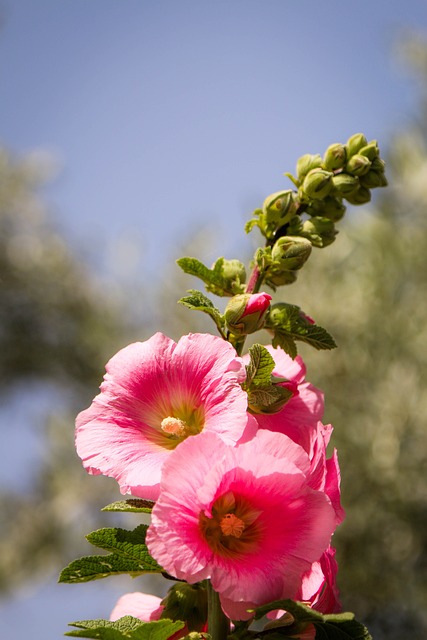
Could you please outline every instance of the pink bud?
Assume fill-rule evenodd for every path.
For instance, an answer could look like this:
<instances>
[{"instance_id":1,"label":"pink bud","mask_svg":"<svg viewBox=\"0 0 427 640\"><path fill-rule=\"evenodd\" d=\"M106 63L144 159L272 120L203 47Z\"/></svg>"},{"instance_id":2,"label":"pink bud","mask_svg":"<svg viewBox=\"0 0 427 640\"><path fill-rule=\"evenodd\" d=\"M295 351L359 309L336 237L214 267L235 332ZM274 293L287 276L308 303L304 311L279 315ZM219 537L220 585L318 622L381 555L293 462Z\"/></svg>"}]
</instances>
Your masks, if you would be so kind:
<instances>
[{"instance_id":1,"label":"pink bud","mask_svg":"<svg viewBox=\"0 0 427 640\"><path fill-rule=\"evenodd\" d=\"M246 306L242 314L242 317L255 313L263 315L268 309L270 305L272 298L269 294L263 292L261 293L251 294L250 298L246 301Z\"/></svg>"},{"instance_id":2,"label":"pink bud","mask_svg":"<svg viewBox=\"0 0 427 640\"><path fill-rule=\"evenodd\" d=\"M270 306L271 296L265 293L248 294L240 294L233 297L226 306L225 313L225 318L230 331L235 335L246 335L254 332L262 328L267 313Z\"/></svg>"}]
</instances>

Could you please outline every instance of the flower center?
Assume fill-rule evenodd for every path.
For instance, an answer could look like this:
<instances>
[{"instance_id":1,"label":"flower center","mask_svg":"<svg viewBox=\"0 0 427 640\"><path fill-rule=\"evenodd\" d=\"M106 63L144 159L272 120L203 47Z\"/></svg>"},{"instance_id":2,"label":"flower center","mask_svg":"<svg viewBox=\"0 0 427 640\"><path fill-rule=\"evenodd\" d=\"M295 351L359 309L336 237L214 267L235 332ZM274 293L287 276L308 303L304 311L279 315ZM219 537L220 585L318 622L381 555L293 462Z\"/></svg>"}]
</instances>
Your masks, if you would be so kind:
<instances>
[{"instance_id":1,"label":"flower center","mask_svg":"<svg viewBox=\"0 0 427 640\"><path fill-rule=\"evenodd\" d=\"M214 553L227 558L234 558L254 551L258 548L260 539L262 535L261 511L252 508L247 499L235 495L231 490L215 501L210 511L201 512L199 516L199 525L202 535Z\"/></svg>"},{"instance_id":2,"label":"flower center","mask_svg":"<svg viewBox=\"0 0 427 640\"><path fill-rule=\"evenodd\" d=\"M186 422L178 418L169 416L162 420L161 424L161 428L163 432L169 436L177 438L183 438L189 435L189 428Z\"/></svg>"},{"instance_id":3,"label":"flower center","mask_svg":"<svg viewBox=\"0 0 427 640\"><path fill-rule=\"evenodd\" d=\"M240 538L246 526L244 521L238 518L235 514L229 513L222 518L220 522L220 526L222 533L226 536L233 536L236 538Z\"/></svg>"}]
</instances>

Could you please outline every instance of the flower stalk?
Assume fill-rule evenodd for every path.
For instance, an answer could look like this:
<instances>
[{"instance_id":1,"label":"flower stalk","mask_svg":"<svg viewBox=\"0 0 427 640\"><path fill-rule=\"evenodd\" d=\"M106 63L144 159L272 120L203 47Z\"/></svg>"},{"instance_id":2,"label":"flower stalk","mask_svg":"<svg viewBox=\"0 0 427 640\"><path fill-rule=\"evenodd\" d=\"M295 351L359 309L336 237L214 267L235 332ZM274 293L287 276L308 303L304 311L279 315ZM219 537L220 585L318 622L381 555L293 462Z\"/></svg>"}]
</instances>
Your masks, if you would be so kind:
<instances>
[{"instance_id":1,"label":"flower stalk","mask_svg":"<svg viewBox=\"0 0 427 640\"><path fill-rule=\"evenodd\" d=\"M222 609L218 593L213 588L209 579L206 582L207 587L208 605L208 631L212 638L212 640L225 640L229 634L230 628L229 620L225 615Z\"/></svg>"}]
</instances>

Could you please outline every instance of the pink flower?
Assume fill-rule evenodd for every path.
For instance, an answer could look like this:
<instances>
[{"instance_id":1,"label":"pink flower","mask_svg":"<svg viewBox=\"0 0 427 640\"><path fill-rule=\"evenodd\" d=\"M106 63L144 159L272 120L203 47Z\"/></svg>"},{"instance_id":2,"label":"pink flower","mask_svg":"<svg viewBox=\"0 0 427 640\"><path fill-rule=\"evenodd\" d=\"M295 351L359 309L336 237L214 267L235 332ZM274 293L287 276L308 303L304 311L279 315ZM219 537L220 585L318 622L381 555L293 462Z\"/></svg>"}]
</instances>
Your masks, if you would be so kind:
<instances>
[{"instance_id":1,"label":"pink flower","mask_svg":"<svg viewBox=\"0 0 427 640\"><path fill-rule=\"evenodd\" d=\"M117 602L110 616L110 621L115 621L126 615L130 615L143 621L148 622L160 620L164 607L161 603L161 598L150 594L136 592L123 595ZM169 640L178 640L188 635L188 629L185 625L181 630L171 635Z\"/></svg>"},{"instance_id":2,"label":"pink flower","mask_svg":"<svg viewBox=\"0 0 427 640\"><path fill-rule=\"evenodd\" d=\"M281 597L293 597L299 588L303 575L328 547L335 525L335 512L326 493L310 487L310 460L303 448L283 434L260 430L253 439L236 447L227 446L216 434L206 432L195 438L190 438L174 451L164 464L160 496L153 510L152 521L147 533L147 545L151 554L168 573L191 584L210 577L214 589L220 594L223 609L231 619L246 619L250 617L246 610Z\"/></svg>"},{"instance_id":3,"label":"pink flower","mask_svg":"<svg viewBox=\"0 0 427 640\"><path fill-rule=\"evenodd\" d=\"M272 414L256 414L256 419L259 427L273 431L284 433L304 448L309 453L313 447L313 438L317 438L317 423L322 419L324 408L323 393L305 380L306 368L301 357L297 356L294 360L281 349L276 349L271 346L265 346L273 357L276 364L272 374L289 379L282 385L291 389L294 394L281 410ZM244 356L245 363L249 362L249 356Z\"/></svg>"},{"instance_id":4,"label":"pink flower","mask_svg":"<svg viewBox=\"0 0 427 640\"><path fill-rule=\"evenodd\" d=\"M126 594L119 598L110 616L110 621L115 621L124 616L129 615L140 619L145 622L159 620L162 612L164 608L161 604L161 598L154 595L136 592Z\"/></svg>"},{"instance_id":5,"label":"pink flower","mask_svg":"<svg viewBox=\"0 0 427 640\"><path fill-rule=\"evenodd\" d=\"M247 397L240 384L245 378L244 364L231 345L220 338L205 334L192 334L182 337L178 343L158 332L147 341L131 344L120 351L108 362L100 393L93 401L90 407L79 414L76 421L76 447L86 469L91 474L102 474L113 477L118 481L122 493L129 493L147 499L157 499L162 465L176 447L189 436L197 435L203 431L214 432L226 442L234 445L241 438L252 419L246 412Z\"/></svg>"},{"instance_id":6,"label":"pink flower","mask_svg":"<svg viewBox=\"0 0 427 640\"><path fill-rule=\"evenodd\" d=\"M339 598L339 594L336 582L338 567L335 557L335 549L329 547L323 554L319 561L314 562L309 571L304 574L301 587L297 594L295 599L309 603L313 608L325 614L330 613L336 613L341 611L341 604Z\"/></svg>"}]
</instances>

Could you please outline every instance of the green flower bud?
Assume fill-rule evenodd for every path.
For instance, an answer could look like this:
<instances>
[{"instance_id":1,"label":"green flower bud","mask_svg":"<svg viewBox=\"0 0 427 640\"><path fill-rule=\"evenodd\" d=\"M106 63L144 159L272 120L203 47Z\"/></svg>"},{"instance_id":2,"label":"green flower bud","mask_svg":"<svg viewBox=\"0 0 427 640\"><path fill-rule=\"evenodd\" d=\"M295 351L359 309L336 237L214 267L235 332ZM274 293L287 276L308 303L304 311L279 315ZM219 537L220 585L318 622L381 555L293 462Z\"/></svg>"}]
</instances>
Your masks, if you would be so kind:
<instances>
[{"instance_id":1,"label":"green flower bud","mask_svg":"<svg viewBox=\"0 0 427 640\"><path fill-rule=\"evenodd\" d=\"M333 173L319 168L315 169L312 169L305 177L302 187L303 192L310 198L317 199L323 199L329 194L332 188L332 181Z\"/></svg>"},{"instance_id":2,"label":"green flower bud","mask_svg":"<svg viewBox=\"0 0 427 640\"><path fill-rule=\"evenodd\" d=\"M362 176L370 170L371 166L371 162L368 157L364 156L360 154L354 154L349 160L346 165L346 172L356 176Z\"/></svg>"},{"instance_id":3,"label":"green flower bud","mask_svg":"<svg viewBox=\"0 0 427 640\"><path fill-rule=\"evenodd\" d=\"M263 204L263 211L267 225L275 225L280 226L284 224L295 214L296 208L294 200L294 192L291 190L287 190L274 193L266 198Z\"/></svg>"},{"instance_id":4,"label":"green flower bud","mask_svg":"<svg viewBox=\"0 0 427 640\"><path fill-rule=\"evenodd\" d=\"M379 173L384 173L386 164L385 161L378 157L373 160L371 166L372 170L373 170Z\"/></svg>"},{"instance_id":5,"label":"green flower bud","mask_svg":"<svg viewBox=\"0 0 427 640\"><path fill-rule=\"evenodd\" d=\"M344 167L346 160L347 154L345 146L340 143L336 143L329 146L324 155L323 162L323 168L329 171L333 171L340 168Z\"/></svg>"},{"instance_id":6,"label":"green flower bud","mask_svg":"<svg viewBox=\"0 0 427 640\"><path fill-rule=\"evenodd\" d=\"M350 204L357 205L365 204L371 200L371 193L369 189L363 186L359 186L359 188L351 194L346 197L347 200Z\"/></svg>"},{"instance_id":7,"label":"green flower bud","mask_svg":"<svg viewBox=\"0 0 427 640\"><path fill-rule=\"evenodd\" d=\"M334 222L339 221L345 215L346 207L343 203L341 197L328 196L322 203L323 206L322 209L321 217L325 217Z\"/></svg>"},{"instance_id":8,"label":"green flower bud","mask_svg":"<svg viewBox=\"0 0 427 640\"><path fill-rule=\"evenodd\" d=\"M226 288L234 294L240 293L244 289L243 285L246 281L246 272L245 265L237 259L230 259L232 260L223 259L221 274L224 279Z\"/></svg>"},{"instance_id":9,"label":"green flower bud","mask_svg":"<svg viewBox=\"0 0 427 640\"><path fill-rule=\"evenodd\" d=\"M361 133L357 133L352 136L348 139L346 144L347 150L347 154L348 158L355 154L359 152L360 149L368 144L366 137Z\"/></svg>"},{"instance_id":10,"label":"green flower bud","mask_svg":"<svg viewBox=\"0 0 427 640\"><path fill-rule=\"evenodd\" d=\"M364 187L370 189L382 186L382 182L381 177L383 175L371 169L368 173L360 177L360 184Z\"/></svg>"},{"instance_id":11,"label":"green flower bud","mask_svg":"<svg viewBox=\"0 0 427 640\"><path fill-rule=\"evenodd\" d=\"M318 154L314 155L310 154L305 154L299 158L296 165L296 170L299 181L300 180L301 182L310 170L321 167L322 163L322 157Z\"/></svg>"},{"instance_id":12,"label":"green flower bud","mask_svg":"<svg viewBox=\"0 0 427 640\"><path fill-rule=\"evenodd\" d=\"M305 237L309 239L312 244L317 247L324 247L329 245L334 241L337 234L333 221L326 218L316 217L304 222L302 233Z\"/></svg>"},{"instance_id":13,"label":"green flower bud","mask_svg":"<svg viewBox=\"0 0 427 640\"><path fill-rule=\"evenodd\" d=\"M225 309L224 316L229 329L234 335L239 336L247 335L261 329L270 306L271 296L265 293L248 294L240 294L235 296L230 300Z\"/></svg>"},{"instance_id":14,"label":"green flower bud","mask_svg":"<svg viewBox=\"0 0 427 640\"><path fill-rule=\"evenodd\" d=\"M358 153L363 156L365 156L371 161L378 157L380 153L377 141L373 141L369 142L369 144L361 148Z\"/></svg>"},{"instance_id":15,"label":"green flower bud","mask_svg":"<svg viewBox=\"0 0 427 640\"><path fill-rule=\"evenodd\" d=\"M199 585L191 585L183 582L179 582L170 588L167 595L161 603L164 607L160 617L175 620L181 620L185 622L189 631L201 631L206 624L207 616L207 594L206 589Z\"/></svg>"},{"instance_id":16,"label":"green flower bud","mask_svg":"<svg viewBox=\"0 0 427 640\"><path fill-rule=\"evenodd\" d=\"M345 173L340 174L336 175L332 178L332 181L334 188L339 195L343 197L346 197L358 188L359 184L359 178Z\"/></svg>"},{"instance_id":17,"label":"green flower bud","mask_svg":"<svg viewBox=\"0 0 427 640\"><path fill-rule=\"evenodd\" d=\"M311 252L312 248L310 241L305 238L301 237L283 236L277 240L272 249L273 269L282 269L286 271L291 270L297 270L301 268L308 258Z\"/></svg>"},{"instance_id":18,"label":"green flower bud","mask_svg":"<svg viewBox=\"0 0 427 640\"><path fill-rule=\"evenodd\" d=\"M279 286L283 286L294 283L297 278L297 273L293 271L277 270L272 269L268 271L267 276L265 282L274 289Z\"/></svg>"}]
</instances>

